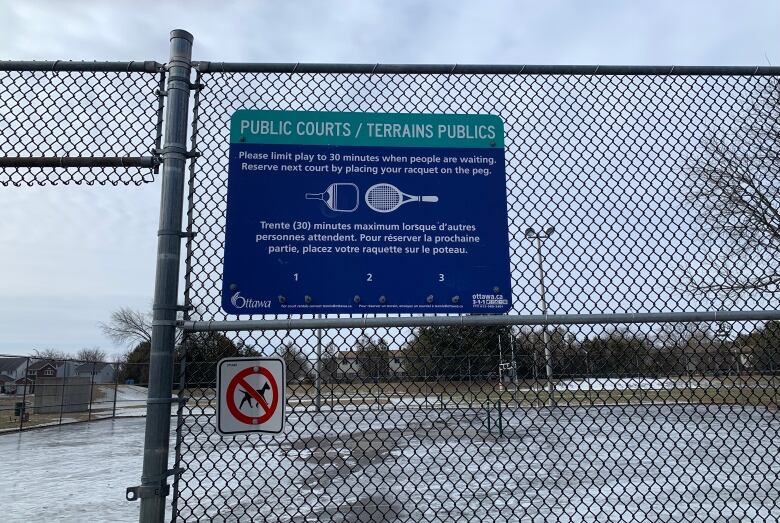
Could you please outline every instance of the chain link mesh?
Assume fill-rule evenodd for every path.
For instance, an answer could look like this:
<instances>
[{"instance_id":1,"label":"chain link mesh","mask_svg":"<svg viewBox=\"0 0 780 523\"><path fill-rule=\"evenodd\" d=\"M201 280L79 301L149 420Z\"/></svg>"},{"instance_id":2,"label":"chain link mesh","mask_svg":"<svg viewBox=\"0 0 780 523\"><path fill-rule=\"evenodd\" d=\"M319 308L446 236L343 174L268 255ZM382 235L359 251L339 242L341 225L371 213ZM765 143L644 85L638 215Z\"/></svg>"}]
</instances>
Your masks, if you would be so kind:
<instances>
[{"instance_id":1,"label":"chain link mesh","mask_svg":"<svg viewBox=\"0 0 780 523\"><path fill-rule=\"evenodd\" d=\"M164 73L132 70L100 70L100 63L83 63L83 69L56 70L56 64L46 71L41 67L15 67L14 63L3 63L0 69L0 156L8 160L15 158L49 158L60 157L119 158L153 156L160 143L162 119L162 106L156 91L163 85ZM153 181L155 168L138 166L116 167L103 166L92 167L16 166L4 163L0 169L0 186L79 184L139 185Z\"/></svg>"},{"instance_id":2,"label":"chain link mesh","mask_svg":"<svg viewBox=\"0 0 780 523\"><path fill-rule=\"evenodd\" d=\"M188 335L185 405L178 426L177 463L185 469L175 482L174 519L321 521L780 521L779 401L780 323L744 321L715 323L596 324L538 327L449 327L297 330ZM187 250L186 295L193 320L235 320L220 309L230 117L237 109L427 113L498 114L505 122L508 216L515 315L540 314L540 272L545 277L547 310L550 314L596 314L722 310L776 310L780 224L780 106L777 76L687 75L232 73L201 74L192 145L202 153L192 169ZM260 354L285 356L288 372L288 426L282 435L222 437L214 431L216 361L224 356Z\"/></svg>"}]
</instances>

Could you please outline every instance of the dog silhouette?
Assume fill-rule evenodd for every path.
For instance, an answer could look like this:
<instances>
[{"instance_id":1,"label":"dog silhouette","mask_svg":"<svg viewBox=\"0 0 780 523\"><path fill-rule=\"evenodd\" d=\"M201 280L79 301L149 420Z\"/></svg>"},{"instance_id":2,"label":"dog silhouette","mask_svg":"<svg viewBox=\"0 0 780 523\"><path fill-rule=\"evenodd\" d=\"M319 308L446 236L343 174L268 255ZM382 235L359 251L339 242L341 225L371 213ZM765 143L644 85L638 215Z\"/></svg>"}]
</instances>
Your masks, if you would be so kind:
<instances>
[{"instance_id":1,"label":"dog silhouette","mask_svg":"<svg viewBox=\"0 0 780 523\"><path fill-rule=\"evenodd\" d=\"M239 409L243 408L244 404L248 403L249 407L252 408L252 397L250 393L245 390L241 390L243 396L239 405ZM253 389L262 396L265 401L265 392L271 389L270 385L266 382L260 389ZM255 402L255 407L259 407L259 402Z\"/></svg>"}]
</instances>

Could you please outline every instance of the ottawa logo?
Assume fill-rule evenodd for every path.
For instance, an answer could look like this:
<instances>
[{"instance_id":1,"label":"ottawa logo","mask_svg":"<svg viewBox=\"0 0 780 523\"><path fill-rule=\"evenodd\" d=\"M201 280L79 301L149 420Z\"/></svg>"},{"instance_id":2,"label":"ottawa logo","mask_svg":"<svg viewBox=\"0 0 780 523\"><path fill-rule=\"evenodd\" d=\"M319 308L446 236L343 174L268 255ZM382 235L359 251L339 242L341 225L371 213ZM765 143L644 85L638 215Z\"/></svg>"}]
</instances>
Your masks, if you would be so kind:
<instances>
[{"instance_id":1,"label":"ottawa logo","mask_svg":"<svg viewBox=\"0 0 780 523\"><path fill-rule=\"evenodd\" d=\"M246 298L240 295L240 290L231 297L231 303L234 307L239 309L248 308L270 308L271 304L271 300L259 300L250 298Z\"/></svg>"}]
</instances>

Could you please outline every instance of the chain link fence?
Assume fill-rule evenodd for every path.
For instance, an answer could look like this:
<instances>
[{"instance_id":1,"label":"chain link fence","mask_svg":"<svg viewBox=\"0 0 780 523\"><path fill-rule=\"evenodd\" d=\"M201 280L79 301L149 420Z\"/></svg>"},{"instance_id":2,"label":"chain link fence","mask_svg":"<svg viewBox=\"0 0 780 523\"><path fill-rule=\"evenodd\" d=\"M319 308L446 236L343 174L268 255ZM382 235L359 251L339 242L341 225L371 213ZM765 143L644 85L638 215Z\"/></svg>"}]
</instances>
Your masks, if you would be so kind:
<instances>
[{"instance_id":1,"label":"chain link fence","mask_svg":"<svg viewBox=\"0 0 780 523\"><path fill-rule=\"evenodd\" d=\"M146 415L146 404L148 395L149 363L128 361L93 361L35 356L0 355L0 433L89 421L122 417L141 417ZM174 374L179 375L178 364Z\"/></svg>"},{"instance_id":2,"label":"chain link fence","mask_svg":"<svg viewBox=\"0 0 780 523\"><path fill-rule=\"evenodd\" d=\"M285 327L262 330L187 332L174 373L178 414L173 501L173 520L366 521L780 521L778 384L780 325L776 320L780 224L778 168L780 113L778 70L524 67L328 66L196 63L190 137L185 276L185 321L289 320ZM369 318L373 327L295 326L303 317L234 317L220 309L230 116L246 108L321 111L496 114L504 121L513 309L508 317L481 325L435 325L441 315L412 327L405 317ZM0 185L139 184L152 181L160 161L166 70L160 63L1 62L0 79ZM260 355L283 355L288 366L287 428L279 436L221 436L214 432L216 362L222 357ZM122 372L136 371L141 388L151 369L112 366L114 383L96 384L90 367L86 388L65 378L51 385L51 376L27 375L38 360L26 359L23 375L5 383L0 415L12 430L84 416L66 411L72 404L87 405L86 419L121 415L121 388L128 384ZM83 389L90 392L89 400L65 400ZM185 156L178 145L168 153Z\"/></svg>"},{"instance_id":3,"label":"chain link fence","mask_svg":"<svg viewBox=\"0 0 780 523\"><path fill-rule=\"evenodd\" d=\"M32 62L0 61L0 188L69 185L139 185L152 182L160 164L165 67L158 62ZM92 362L58 358L0 355L0 432L122 416L145 415L149 363Z\"/></svg>"},{"instance_id":4,"label":"chain link fence","mask_svg":"<svg viewBox=\"0 0 780 523\"><path fill-rule=\"evenodd\" d=\"M136 185L152 182L159 163L158 158L162 132L162 91L164 87L165 73L163 66L155 62L0 62L0 186L26 186L67 184Z\"/></svg>"},{"instance_id":5,"label":"chain link fence","mask_svg":"<svg viewBox=\"0 0 780 523\"><path fill-rule=\"evenodd\" d=\"M199 63L191 139L200 156L191 163L186 270L187 320L204 322L259 318L229 316L220 308L230 117L238 109L419 113L495 114L504 119L508 206L514 309L503 325L295 329L296 315L286 329L188 334L188 338L209 336L217 350L213 358L258 354L284 356L288 374L288 426L282 435L220 437L214 430L215 364L187 365L176 457L174 520L363 521L774 521L780 519L778 441L780 323L761 320L763 311L776 311L780 219L778 140L780 107L777 72L693 69L515 68L359 67ZM683 321L673 314L691 311L741 311L743 321ZM521 325L523 316L555 314L545 325ZM671 313L666 321L631 319L630 314ZM578 315L576 320L551 324L565 315Z\"/></svg>"}]
</instances>

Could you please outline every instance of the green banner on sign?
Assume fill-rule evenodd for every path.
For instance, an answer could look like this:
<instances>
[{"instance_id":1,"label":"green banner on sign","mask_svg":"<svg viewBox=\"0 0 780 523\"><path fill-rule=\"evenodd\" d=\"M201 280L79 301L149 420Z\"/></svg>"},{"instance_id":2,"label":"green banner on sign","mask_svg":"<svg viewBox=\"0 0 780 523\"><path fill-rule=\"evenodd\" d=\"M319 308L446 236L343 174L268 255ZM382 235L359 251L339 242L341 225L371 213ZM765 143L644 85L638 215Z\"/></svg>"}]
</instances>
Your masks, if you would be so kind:
<instances>
[{"instance_id":1,"label":"green banner on sign","mask_svg":"<svg viewBox=\"0 0 780 523\"><path fill-rule=\"evenodd\" d=\"M472 148L504 148L503 121L496 115L476 115L325 112L254 110L245 109L234 112L231 121L231 143L355 146Z\"/></svg>"}]
</instances>

